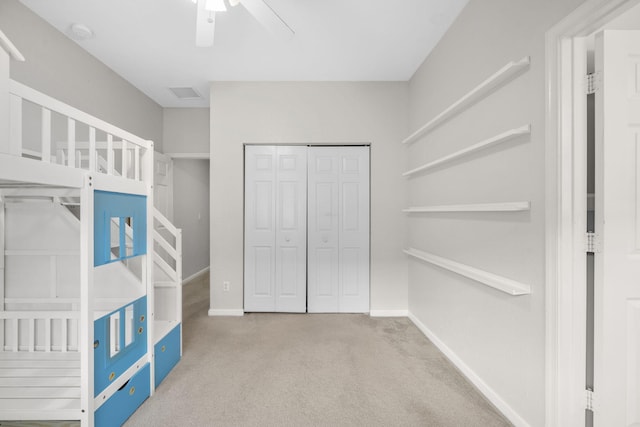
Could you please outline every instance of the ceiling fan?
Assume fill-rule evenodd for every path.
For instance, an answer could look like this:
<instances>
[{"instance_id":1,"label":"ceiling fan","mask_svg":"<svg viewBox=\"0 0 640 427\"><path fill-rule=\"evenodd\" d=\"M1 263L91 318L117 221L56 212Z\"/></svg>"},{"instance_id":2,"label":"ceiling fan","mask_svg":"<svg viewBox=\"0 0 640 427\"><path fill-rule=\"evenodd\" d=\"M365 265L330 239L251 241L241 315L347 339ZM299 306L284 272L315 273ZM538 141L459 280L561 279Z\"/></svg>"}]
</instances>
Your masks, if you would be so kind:
<instances>
[{"instance_id":1,"label":"ceiling fan","mask_svg":"<svg viewBox=\"0 0 640 427\"><path fill-rule=\"evenodd\" d=\"M265 0L228 0L228 3L232 8L240 4L249 12L253 15L258 22L276 37L287 40L293 37L294 33L292 29L271 7ZM215 25L215 14L219 12L225 12L227 8L224 0L192 0L197 6L196 31L196 47L208 47L213 46Z\"/></svg>"}]
</instances>

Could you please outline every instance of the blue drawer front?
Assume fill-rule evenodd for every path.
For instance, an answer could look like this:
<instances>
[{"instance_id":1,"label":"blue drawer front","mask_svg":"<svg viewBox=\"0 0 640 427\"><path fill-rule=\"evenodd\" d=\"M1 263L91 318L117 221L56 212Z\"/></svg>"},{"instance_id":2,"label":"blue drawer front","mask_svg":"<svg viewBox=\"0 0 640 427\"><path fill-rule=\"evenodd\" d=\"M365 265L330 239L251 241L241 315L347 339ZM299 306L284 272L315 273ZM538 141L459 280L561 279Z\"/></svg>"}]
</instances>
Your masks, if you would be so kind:
<instances>
[{"instance_id":1,"label":"blue drawer front","mask_svg":"<svg viewBox=\"0 0 640 427\"><path fill-rule=\"evenodd\" d=\"M147 353L147 300L146 296L94 321L94 397L99 394L117 378ZM117 335L120 350L115 354L111 356L110 343L112 335L110 317L117 314L119 331ZM127 311L129 307L133 309L133 317L127 321ZM126 345L127 327L131 335L131 342Z\"/></svg>"},{"instance_id":2,"label":"blue drawer front","mask_svg":"<svg viewBox=\"0 0 640 427\"><path fill-rule=\"evenodd\" d=\"M155 383L155 387L157 387L177 363L180 359L181 326L179 323L171 332L155 345L155 370L154 375Z\"/></svg>"},{"instance_id":3,"label":"blue drawer front","mask_svg":"<svg viewBox=\"0 0 640 427\"><path fill-rule=\"evenodd\" d=\"M112 427L121 426L150 395L150 365L148 362L142 369L132 376L128 383L109 398L95 413L95 423L96 427Z\"/></svg>"}]
</instances>

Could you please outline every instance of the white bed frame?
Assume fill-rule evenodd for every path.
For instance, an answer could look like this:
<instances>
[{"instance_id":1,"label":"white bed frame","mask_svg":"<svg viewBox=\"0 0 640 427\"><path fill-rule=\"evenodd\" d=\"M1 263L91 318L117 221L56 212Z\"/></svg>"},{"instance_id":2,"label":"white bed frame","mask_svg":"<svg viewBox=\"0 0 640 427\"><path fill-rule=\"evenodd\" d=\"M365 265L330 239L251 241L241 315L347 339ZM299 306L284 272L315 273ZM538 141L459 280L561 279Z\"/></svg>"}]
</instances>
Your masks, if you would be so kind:
<instances>
[{"instance_id":1,"label":"white bed frame","mask_svg":"<svg viewBox=\"0 0 640 427\"><path fill-rule=\"evenodd\" d=\"M94 426L94 412L149 362L151 371L151 395L154 389L154 346L181 322L181 233L153 207L153 143L136 136L8 78L10 60L25 60L0 30L0 338L0 420L79 420L82 426ZM5 298L5 256L50 255L53 272L58 254L35 250L30 253L9 253L4 250L4 203L11 198L30 197L49 197L61 206L68 202L60 194L70 194L79 211L79 250L76 254L80 272L78 297L59 299L54 291L52 298ZM147 254L141 256L140 279L141 289L131 295L101 297L95 281L93 212L95 190L147 196ZM94 320L131 302L141 296L147 296L147 352L98 394L94 393ZM52 122L66 122L65 141L60 141ZM155 286L162 287L161 298L155 299ZM34 127L39 130L36 144L31 134ZM155 284L154 275L159 277Z\"/></svg>"}]
</instances>

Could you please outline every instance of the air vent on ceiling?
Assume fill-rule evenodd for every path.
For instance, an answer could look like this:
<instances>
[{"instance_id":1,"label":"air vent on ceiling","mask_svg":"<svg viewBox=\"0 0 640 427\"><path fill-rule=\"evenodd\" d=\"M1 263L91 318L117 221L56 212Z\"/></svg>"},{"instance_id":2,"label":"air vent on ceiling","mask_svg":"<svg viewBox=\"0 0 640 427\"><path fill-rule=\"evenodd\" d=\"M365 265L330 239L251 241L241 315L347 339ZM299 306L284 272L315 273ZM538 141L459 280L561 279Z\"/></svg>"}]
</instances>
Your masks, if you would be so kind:
<instances>
[{"instance_id":1,"label":"air vent on ceiling","mask_svg":"<svg viewBox=\"0 0 640 427\"><path fill-rule=\"evenodd\" d=\"M174 88L169 88L177 98L182 99L197 99L201 98L200 94L193 89L194 88L186 87L172 87Z\"/></svg>"}]
</instances>

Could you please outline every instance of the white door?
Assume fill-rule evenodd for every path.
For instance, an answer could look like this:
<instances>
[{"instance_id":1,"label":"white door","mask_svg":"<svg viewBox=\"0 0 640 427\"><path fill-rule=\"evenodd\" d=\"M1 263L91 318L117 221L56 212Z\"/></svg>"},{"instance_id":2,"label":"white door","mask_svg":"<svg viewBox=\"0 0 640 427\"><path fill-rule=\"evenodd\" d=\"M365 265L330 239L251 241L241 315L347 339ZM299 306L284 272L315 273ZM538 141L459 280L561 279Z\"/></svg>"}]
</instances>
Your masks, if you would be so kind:
<instances>
[{"instance_id":1,"label":"white door","mask_svg":"<svg viewBox=\"0 0 640 427\"><path fill-rule=\"evenodd\" d=\"M245 236L244 287L244 310L266 312L306 312L306 183L306 147L286 146L245 146Z\"/></svg>"},{"instance_id":2,"label":"white door","mask_svg":"<svg viewBox=\"0 0 640 427\"><path fill-rule=\"evenodd\" d=\"M369 312L369 147L309 147L308 181L308 219L309 223L308 238L308 312Z\"/></svg>"},{"instance_id":3,"label":"white door","mask_svg":"<svg viewBox=\"0 0 640 427\"><path fill-rule=\"evenodd\" d=\"M173 166L172 159L168 156L154 151L154 205L165 217L171 221L173 221Z\"/></svg>"},{"instance_id":4,"label":"white door","mask_svg":"<svg viewBox=\"0 0 640 427\"><path fill-rule=\"evenodd\" d=\"M596 36L596 72L602 82L601 87L596 93L596 191L595 232L602 237L601 252L595 254L595 313L594 390L595 398L594 423L595 427L640 425L640 40L640 32L620 31L605 31Z\"/></svg>"}]
</instances>

